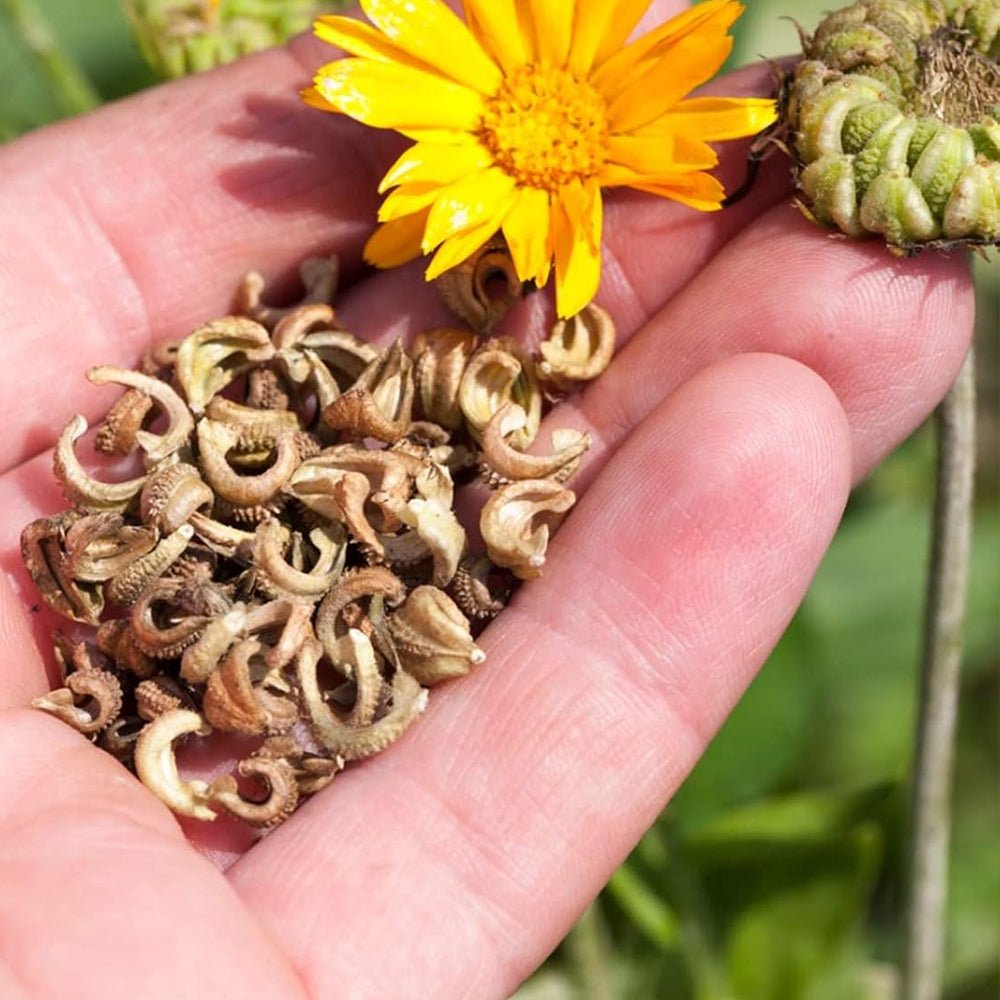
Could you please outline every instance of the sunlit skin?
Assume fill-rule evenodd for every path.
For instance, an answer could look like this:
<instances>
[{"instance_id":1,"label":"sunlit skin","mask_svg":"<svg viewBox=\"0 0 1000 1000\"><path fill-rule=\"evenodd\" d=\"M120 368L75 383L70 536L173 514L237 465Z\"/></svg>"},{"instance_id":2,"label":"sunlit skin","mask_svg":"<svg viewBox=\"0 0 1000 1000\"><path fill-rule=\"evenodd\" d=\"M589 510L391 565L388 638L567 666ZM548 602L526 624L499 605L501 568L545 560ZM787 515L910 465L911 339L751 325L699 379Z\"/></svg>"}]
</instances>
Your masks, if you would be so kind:
<instances>
[{"instance_id":1,"label":"sunlit skin","mask_svg":"<svg viewBox=\"0 0 1000 1000\"><path fill-rule=\"evenodd\" d=\"M352 331L381 342L446 320L420 263L373 274L360 260L378 206L377 181L402 151L400 140L303 106L296 94L329 48L305 38L291 47L155 90L0 148L0 323L4 332L0 504L4 512L0 631L5 652L0 704L0 999L212 998L501 999L547 955L666 803L765 659L799 603L839 521L849 487L907 435L943 395L968 345L973 309L967 265L959 255L896 261L877 245L834 240L808 225L789 204L787 163L771 163L751 196L730 210L706 215L650 195L611 193L607 203L600 303L617 317L621 347L609 369L580 397L557 408L547 423L589 430L595 444L572 485L581 498L551 546L544 577L528 583L480 642L488 657L469 677L435 690L426 714L385 754L343 774L266 841L252 848L233 826L183 827L115 762L57 721L22 707L50 684L41 654L52 620L26 610L36 599L18 566L17 537L25 522L64 506L50 477L50 448L74 411L95 420L115 395L87 384L82 371L97 363L132 365L151 338L183 334L226 309L233 284L250 267L288 277L301 255L337 250L345 263L339 313ZM546 323L544 292L512 314L507 328L534 343ZM769 72L758 67L718 83L724 94L765 94ZM719 172L730 189L742 179L744 148L728 143ZM653 16L674 14L678 5L664 0Z\"/></svg>"}]
</instances>

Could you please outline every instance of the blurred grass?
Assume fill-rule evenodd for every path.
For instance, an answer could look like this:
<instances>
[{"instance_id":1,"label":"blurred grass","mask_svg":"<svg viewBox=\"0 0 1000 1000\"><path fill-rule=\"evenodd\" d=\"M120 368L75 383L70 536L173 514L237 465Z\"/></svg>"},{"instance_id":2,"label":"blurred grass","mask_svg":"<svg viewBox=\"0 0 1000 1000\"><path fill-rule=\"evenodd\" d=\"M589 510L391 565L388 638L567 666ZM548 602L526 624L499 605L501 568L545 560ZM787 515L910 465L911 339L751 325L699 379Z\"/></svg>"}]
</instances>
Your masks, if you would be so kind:
<instances>
[{"instance_id":1,"label":"blurred grass","mask_svg":"<svg viewBox=\"0 0 1000 1000\"><path fill-rule=\"evenodd\" d=\"M554 956L516 995L520 1000L889 1000L894 996L906 796L932 484L933 440L928 427L921 429L858 489L803 607L760 675L676 798ZM997 944L1000 938L1000 816L996 802L1000 773L997 595L1000 591L997 404L1000 262L977 262L980 440L979 491L956 770L947 974L947 1000L993 1000L998 992ZM37 0L61 42L105 101L153 83L115 0ZM65 106L0 19L0 141L65 115ZM751 0L739 27L732 65L798 50L798 33L781 15L793 15L811 31L830 0Z\"/></svg>"}]
</instances>

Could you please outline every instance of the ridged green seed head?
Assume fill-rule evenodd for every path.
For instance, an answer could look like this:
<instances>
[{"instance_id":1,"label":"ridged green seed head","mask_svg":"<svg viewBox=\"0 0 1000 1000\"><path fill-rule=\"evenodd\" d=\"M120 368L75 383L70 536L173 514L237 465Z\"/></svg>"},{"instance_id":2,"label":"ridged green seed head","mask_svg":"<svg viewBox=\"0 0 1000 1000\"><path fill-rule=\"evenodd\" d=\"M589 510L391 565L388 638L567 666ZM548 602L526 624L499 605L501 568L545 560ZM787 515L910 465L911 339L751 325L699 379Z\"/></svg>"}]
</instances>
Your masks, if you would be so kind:
<instances>
[{"instance_id":1,"label":"ridged green seed head","mask_svg":"<svg viewBox=\"0 0 1000 1000\"><path fill-rule=\"evenodd\" d=\"M856 238L879 233L890 246L911 250L923 244L1000 243L1000 0L861 0L827 17L806 45L805 57L794 71L786 112L799 165L799 186L809 201L809 216Z\"/></svg>"},{"instance_id":2,"label":"ridged green seed head","mask_svg":"<svg viewBox=\"0 0 1000 1000\"><path fill-rule=\"evenodd\" d=\"M143 57L157 74L172 78L215 67L252 52L281 43L294 34L307 29L314 19L329 6L313 0L124 0L124 6Z\"/></svg>"}]
</instances>

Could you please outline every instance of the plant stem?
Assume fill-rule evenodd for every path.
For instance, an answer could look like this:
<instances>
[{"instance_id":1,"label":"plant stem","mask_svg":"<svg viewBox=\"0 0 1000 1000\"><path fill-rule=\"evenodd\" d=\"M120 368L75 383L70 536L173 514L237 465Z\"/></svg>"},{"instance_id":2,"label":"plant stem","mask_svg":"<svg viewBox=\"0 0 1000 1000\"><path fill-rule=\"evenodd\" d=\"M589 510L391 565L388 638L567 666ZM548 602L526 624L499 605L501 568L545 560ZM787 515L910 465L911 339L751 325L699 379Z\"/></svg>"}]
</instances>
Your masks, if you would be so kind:
<instances>
[{"instance_id":1,"label":"plant stem","mask_svg":"<svg viewBox=\"0 0 1000 1000\"><path fill-rule=\"evenodd\" d=\"M6 14L14 33L24 47L39 65L63 111L70 115L90 110L101 103L100 97L87 77L70 54L61 47L44 13L34 0L0 0L0 7Z\"/></svg>"},{"instance_id":2,"label":"plant stem","mask_svg":"<svg viewBox=\"0 0 1000 1000\"><path fill-rule=\"evenodd\" d=\"M971 350L956 380L937 411L938 445L936 492L925 619L925 628L912 791L902 1000L939 1000L942 991L945 911L950 823L950 794L970 549L975 451L975 396L973 356Z\"/></svg>"}]
</instances>

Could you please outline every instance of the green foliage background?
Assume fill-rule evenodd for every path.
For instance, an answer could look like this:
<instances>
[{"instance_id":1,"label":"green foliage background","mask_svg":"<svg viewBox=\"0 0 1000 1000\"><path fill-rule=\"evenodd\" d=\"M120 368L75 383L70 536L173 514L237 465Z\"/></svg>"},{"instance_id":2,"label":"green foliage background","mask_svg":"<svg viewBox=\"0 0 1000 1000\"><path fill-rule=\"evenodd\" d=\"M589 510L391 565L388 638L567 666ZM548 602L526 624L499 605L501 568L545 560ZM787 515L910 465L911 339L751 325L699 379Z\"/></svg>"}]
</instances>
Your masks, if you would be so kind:
<instances>
[{"instance_id":1,"label":"green foliage background","mask_svg":"<svg viewBox=\"0 0 1000 1000\"><path fill-rule=\"evenodd\" d=\"M933 440L925 426L855 492L840 531L802 608L761 674L675 799L551 959L517 994L517 1000L887 1000L895 995L906 799L932 482ZM998 811L998 617L1000 526L997 502L997 336L1000 313L1000 271L995 263L976 263L979 292L980 424L982 445L955 790L947 969L947 1000L994 1000L1000 989L1000 815ZM78 64L99 100L110 100L154 83L115 0L36 0L59 42ZM0 141L63 116L81 104L61 98L7 19L20 0L0 0ZM792 14L811 30L829 3L812 0L751 0L739 27L733 65L797 50L797 34L782 16Z\"/></svg>"}]
</instances>

